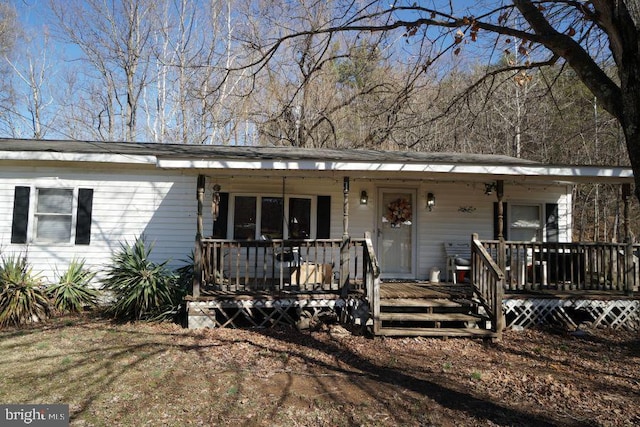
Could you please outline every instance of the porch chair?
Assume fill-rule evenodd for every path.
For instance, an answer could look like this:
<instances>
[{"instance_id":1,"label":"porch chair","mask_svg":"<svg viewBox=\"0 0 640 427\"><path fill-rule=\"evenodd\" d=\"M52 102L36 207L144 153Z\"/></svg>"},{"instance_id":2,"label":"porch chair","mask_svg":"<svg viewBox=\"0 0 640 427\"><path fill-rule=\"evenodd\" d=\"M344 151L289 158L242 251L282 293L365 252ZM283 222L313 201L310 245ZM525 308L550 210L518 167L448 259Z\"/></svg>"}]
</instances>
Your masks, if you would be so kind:
<instances>
[{"instance_id":1,"label":"porch chair","mask_svg":"<svg viewBox=\"0 0 640 427\"><path fill-rule=\"evenodd\" d=\"M457 273L460 271L471 271L471 249L469 243L450 243L444 243L444 246L447 258L447 279L455 284L458 282Z\"/></svg>"}]
</instances>

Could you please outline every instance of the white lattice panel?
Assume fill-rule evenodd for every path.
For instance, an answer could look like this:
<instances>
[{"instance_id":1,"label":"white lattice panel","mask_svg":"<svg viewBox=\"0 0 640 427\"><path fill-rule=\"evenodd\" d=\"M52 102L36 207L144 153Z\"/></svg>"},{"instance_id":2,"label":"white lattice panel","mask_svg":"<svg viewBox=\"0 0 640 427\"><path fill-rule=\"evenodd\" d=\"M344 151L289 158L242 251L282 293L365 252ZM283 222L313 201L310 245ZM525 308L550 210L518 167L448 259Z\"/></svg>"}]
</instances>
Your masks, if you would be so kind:
<instances>
[{"instance_id":1,"label":"white lattice panel","mask_svg":"<svg viewBox=\"0 0 640 427\"><path fill-rule=\"evenodd\" d=\"M616 329L622 328L627 329L640 329L640 301L628 300L569 300L547 299L510 299L502 301L508 327L519 326L526 328L541 325L560 325L571 328L576 328L580 323L587 322L593 327L606 327Z\"/></svg>"},{"instance_id":2,"label":"white lattice panel","mask_svg":"<svg viewBox=\"0 0 640 427\"><path fill-rule=\"evenodd\" d=\"M189 328L196 328L209 327L213 328L226 327L269 327L279 324L295 325L297 319L291 316L290 309L305 310L310 310L316 315L324 310L332 311L337 307L343 307L346 303L341 299L312 299L302 300L285 298L276 300L262 300L258 299L240 300L223 300L193 301L188 303L188 320Z\"/></svg>"}]
</instances>

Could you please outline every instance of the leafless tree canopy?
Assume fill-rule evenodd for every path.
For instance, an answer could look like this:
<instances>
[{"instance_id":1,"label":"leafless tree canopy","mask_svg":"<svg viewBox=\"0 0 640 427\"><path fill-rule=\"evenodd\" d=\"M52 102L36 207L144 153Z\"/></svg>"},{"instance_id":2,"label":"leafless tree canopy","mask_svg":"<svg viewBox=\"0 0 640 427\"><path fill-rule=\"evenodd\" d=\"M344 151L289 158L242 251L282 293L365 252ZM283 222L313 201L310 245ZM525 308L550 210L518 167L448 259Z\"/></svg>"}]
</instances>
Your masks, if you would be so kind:
<instances>
[{"instance_id":1,"label":"leafless tree canopy","mask_svg":"<svg viewBox=\"0 0 640 427\"><path fill-rule=\"evenodd\" d=\"M539 3L530 0L462 2L401 0L390 2L343 0L286 1L282 0L50 0L46 2L0 4L0 52L3 56L0 104L0 132L5 136L184 143L293 145L304 147L368 147L381 149L496 153L555 163L630 164L640 178L640 57L638 38L640 7L637 0L548 1ZM576 199L593 197L588 189Z\"/></svg>"}]
</instances>

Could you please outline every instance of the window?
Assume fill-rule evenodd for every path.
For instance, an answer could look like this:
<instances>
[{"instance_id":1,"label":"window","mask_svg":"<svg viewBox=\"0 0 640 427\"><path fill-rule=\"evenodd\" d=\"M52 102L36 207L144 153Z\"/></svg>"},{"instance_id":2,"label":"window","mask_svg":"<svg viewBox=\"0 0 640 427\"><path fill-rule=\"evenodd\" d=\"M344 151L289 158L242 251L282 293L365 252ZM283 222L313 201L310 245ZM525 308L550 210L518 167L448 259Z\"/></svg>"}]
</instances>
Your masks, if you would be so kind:
<instances>
[{"instance_id":1,"label":"window","mask_svg":"<svg viewBox=\"0 0 640 427\"><path fill-rule=\"evenodd\" d=\"M239 196L232 196L233 204L231 217L233 218L233 230L231 238L236 239L293 239L328 238L330 214L330 197L326 196L310 197L296 197L258 196ZM214 234L221 236L224 230L223 224L214 225Z\"/></svg>"},{"instance_id":2,"label":"window","mask_svg":"<svg viewBox=\"0 0 640 427\"><path fill-rule=\"evenodd\" d=\"M33 192L31 187L20 187L15 187L11 239L11 243L26 243L30 241L38 243L74 243L80 245L90 245L93 189L53 188L37 188Z\"/></svg>"},{"instance_id":3,"label":"window","mask_svg":"<svg viewBox=\"0 0 640 427\"><path fill-rule=\"evenodd\" d=\"M260 236L263 236L268 239L283 239L283 199L280 197L261 197L261 213Z\"/></svg>"},{"instance_id":4,"label":"window","mask_svg":"<svg viewBox=\"0 0 640 427\"><path fill-rule=\"evenodd\" d=\"M73 190L67 189L49 189L42 188L37 190L35 220L35 240L39 242L69 242L71 238L71 229L73 217L72 213L73 201Z\"/></svg>"},{"instance_id":5,"label":"window","mask_svg":"<svg viewBox=\"0 0 640 427\"><path fill-rule=\"evenodd\" d=\"M307 198L289 198L289 228L288 230L290 239L308 239L311 235L311 199Z\"/></svg>"},{"instance_id":6,"label":"window","mask_svg":"<svg viewBox=\"0 0 640 427\"><path fill-rule=\"evenodd\" d=\"M233 239L255 239L256 223L256 197L236 196L235 199L235 211L234 220Z\"/></svg>"},{"instance_id":7,"label":"window","mask_svg":"<svg viewBox=\"0 0 640 427\"><path fill-rule=\"evenodd\" d=\"M541 207L538 205L518 205L512 204L511 207L509 229L509 239L516 241L541 241Z\"/></svg>"}]
</instances>

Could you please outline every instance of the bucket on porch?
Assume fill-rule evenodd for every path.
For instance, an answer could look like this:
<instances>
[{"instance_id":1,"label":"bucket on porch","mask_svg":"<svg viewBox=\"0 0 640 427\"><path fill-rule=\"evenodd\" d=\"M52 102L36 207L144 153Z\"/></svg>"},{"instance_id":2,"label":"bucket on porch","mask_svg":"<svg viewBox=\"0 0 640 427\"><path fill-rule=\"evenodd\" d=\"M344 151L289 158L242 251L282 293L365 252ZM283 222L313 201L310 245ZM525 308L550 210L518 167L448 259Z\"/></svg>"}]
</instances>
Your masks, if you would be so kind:
<instances>
[{"instance_id":1,"label":"bucket on porch","mask_svg":"<svg viewBox=\"0 0 640 427\"><path fill-rule=\"evenodd\" d=\"M464 283L467 273L468 272L464 270L462 271L458 271L457 274L457 282L460 283Z\"/></svg>"},{"instance_id":2,"label":"bucket on porch","mask_svg":"<svg viewBox=\"0 0 640 427\"><path fill-rule=\"evenodd\" d=\"M440 269L436 267L432 267L430 271L430 282L434 283L438 283L439 281Z\"/></svg>"}]
</instances>

